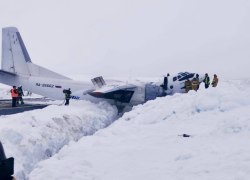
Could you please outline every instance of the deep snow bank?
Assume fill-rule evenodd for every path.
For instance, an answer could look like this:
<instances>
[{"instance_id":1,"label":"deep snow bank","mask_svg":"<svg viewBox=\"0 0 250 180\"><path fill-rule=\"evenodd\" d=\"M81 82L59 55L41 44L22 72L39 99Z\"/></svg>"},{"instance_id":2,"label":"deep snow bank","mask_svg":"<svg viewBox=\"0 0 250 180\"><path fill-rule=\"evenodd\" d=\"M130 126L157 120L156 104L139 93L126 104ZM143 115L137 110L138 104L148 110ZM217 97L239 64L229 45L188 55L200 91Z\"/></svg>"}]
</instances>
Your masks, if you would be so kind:
<instances>
[{"instance_id":1,"label":"deep snow bank","mask_svg":"<svg viewBox=\"0 0 250 180\"><path fill-rule=\"evenodd\" d=\"M30 175L30 180L42 180L49 177L50 180L63 179L67 180L69 179L80 180L85 179L108 180L112 179L117 180L137 180L141 179L146 180L164 180L168 179L175 180L205 180L222 180L220 179L234 180L238 179L245 180L250 179L250 143L249 139L250 135L250 81L236 81L232 82L221 83L218 88L213 88L183 95L177 94L171 97L160 98L138 106L118 120L109 127L99 131L92 136L81 138L77 143L73 143L68 146L63 148L58 154L47 160L40 162L37 167ZM179 135L184 133L193 135L189 138L184 138Z\"/></svg>"},{"instance_id":2,"label":"deep snow bank","mask_svg":"<svg viewBox=\"0 0 250 180\"><path fill-rule=\"evenodd\" d=\"M109 105L110 104L104 103L95 104L85 101L80 101L76 102L72 101L70 106L67 107L63 106L58 106L52 105L41 110L36 110L9 116L0 116L0 137L5 149L7 157L11 156L15 157L15 175L17 179L21 180L25 179L27 175L39 161L46 159L58 152L61 148L72 140L76 141L83 136L92 134L98 130L107 126L113 122L116 118L117 112L116 108Z\"/></svg>"}]
</instances>

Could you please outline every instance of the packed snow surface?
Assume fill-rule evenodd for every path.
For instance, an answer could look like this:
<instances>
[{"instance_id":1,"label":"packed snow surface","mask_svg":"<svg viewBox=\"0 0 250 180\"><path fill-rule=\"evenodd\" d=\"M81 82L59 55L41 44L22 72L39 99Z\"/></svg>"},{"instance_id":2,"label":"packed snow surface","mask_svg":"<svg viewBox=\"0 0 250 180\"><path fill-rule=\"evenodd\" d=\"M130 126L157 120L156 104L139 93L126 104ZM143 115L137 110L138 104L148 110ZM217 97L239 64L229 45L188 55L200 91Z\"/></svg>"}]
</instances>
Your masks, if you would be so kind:
<instances>
[{"instance_id":1,"label":"packed snow surface","mask_svg":"<svg viewBox=\"0 0 250 180\"><path fill-rule=\"evenodd\" d=\"M68 146L64 146L59 152L49 159L40 162L30 174L28 179L35 180L43 180L48 178L51 180L67 180L71 179L78 180L162 180L235 180L250 180L250 110L250 81L231 81L220 83L217 88L202 89L197 92L190 92L187 94L176 94L172 96L160 98L135 107L129 112L108 127L97 132L92 136L86 136L75 142L71 142ZM33 143L38 143L34 136L41 136L40 133L53 134L49 132L42 132L39 130L34 132ZM49 147L53 146L59 142L51 140ZM25 133L19 136L31 136L32 133ZM26 152L21 152L17 158L27 154ZM188 134L192 137L182 137L181 134ZM13 141L19 142L17 136Z\"/></svg>"},{"instance_id":2,"label":"packed snow surface","mask_svg":"<svg viewBox=\"0 0 250 180\"><path fill-rule=\"evenodd\" d=\"M4 145L6 156L15 158L15 177L19 180L27 179L27 175L31 172L37 163L52 156L60 150L64 146L73 141L79 140L82 136L91 135L98 130L111 124L117 117L117 108L105 103L94 104L86 101L72 101L70 106L64 106L52 105L40 110L36 110L8 116L0 116L0 139Z\"/></svg>"}]
</instances>

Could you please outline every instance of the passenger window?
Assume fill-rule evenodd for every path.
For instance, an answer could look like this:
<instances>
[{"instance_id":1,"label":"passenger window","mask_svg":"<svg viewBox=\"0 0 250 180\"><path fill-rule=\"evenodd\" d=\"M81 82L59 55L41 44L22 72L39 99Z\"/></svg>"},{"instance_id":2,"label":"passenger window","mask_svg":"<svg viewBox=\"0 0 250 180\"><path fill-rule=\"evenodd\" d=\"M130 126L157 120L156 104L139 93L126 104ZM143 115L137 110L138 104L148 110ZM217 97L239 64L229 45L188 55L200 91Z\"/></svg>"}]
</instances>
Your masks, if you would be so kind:
<instances>
[{"instance_id":1,"label":"passenger window","mask_svg":"<svg viewBox=\"0 0 250 180\"><path fill-rule=\"evenodd\" d=\"M188 78L188 76L185 76L180 79L178 80L181 81L189 79Z\"/></svg>"}]
</instances>

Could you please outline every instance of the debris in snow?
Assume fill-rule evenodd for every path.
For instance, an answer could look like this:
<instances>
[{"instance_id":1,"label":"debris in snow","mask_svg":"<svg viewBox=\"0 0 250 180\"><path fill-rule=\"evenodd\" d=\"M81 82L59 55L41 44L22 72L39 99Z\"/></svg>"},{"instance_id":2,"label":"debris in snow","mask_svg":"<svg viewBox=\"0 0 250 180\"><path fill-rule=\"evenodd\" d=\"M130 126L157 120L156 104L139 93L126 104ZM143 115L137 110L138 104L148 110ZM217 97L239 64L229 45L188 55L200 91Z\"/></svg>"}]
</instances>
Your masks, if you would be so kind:
<instances>
[{"instance_id":1,"label":"debris in snow","mask_svg":"<svg viewBox=\"0 0 250 180\"><path fill-rule=\"evenodd\" d=\"M185 134L181 134L183 135L179 135L177 136L187 137L191 137L191 135Z\"/></svg>"}]
</instances>

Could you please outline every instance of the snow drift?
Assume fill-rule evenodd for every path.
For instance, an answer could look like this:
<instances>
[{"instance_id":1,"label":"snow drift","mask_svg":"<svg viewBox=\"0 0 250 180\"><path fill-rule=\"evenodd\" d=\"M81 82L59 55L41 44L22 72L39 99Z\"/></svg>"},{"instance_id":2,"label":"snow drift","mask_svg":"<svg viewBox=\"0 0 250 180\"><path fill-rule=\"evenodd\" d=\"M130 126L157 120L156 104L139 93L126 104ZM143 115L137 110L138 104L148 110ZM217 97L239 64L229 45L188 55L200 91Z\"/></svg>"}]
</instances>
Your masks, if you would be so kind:
<instances>
[{"instance_id":1,"label":"snow drift","mask_svg":"<svg viewBox=\"0 0 250 180\"><path fill-rule=\"evenodd\" d=\"M60 179L89 180L118 180L137 180L141 179L146 180L164 180L168 179L175 180L212 180L220 180L222 179L233 180L239 179L246 180L250 178L250 143L249 139L250 135L250 81L233 81L221 83L218 88L203 89L198 92L191 92L187 94L177 94L171 97L160 98L135 107L133 109L107 128L100 130L92 136L84 137L75 143L71 143L67 146L62 148L59 152L50 159L40 162L30 174L29 179L34 180L42 180L48 178L52 180ZM185 133L191 135L190 139L179 136L177 136Z\"/></svg>"},{"instance_id":2,"label":"snow drift","mask_svg":"<svg viewBox=\"0 0 250 180\"><path fill-rule=\"evenodd\" d=\"M86 101L76 102L72 101L69 107L52 105L40 110L36 110L9 116L0 116L0 139L4 146L6 152L6 156L9 157L13 156L15 159L15 177L20 180L27 179L28 174L39 161L46 159L52 156L71 141L76 141L83 136L92 134L98 130L107 126L115 120L117 116L117 109L105 103L94 104Z\"/></svg>"}]
</instances>

